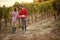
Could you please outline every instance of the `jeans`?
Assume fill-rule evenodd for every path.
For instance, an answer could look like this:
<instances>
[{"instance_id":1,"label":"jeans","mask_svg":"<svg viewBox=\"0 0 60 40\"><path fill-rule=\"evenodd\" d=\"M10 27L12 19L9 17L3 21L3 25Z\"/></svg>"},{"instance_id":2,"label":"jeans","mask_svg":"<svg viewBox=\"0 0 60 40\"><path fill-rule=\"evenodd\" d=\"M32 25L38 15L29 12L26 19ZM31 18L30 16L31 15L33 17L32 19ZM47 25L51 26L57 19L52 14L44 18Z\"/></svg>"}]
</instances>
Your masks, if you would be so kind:
<instances>
[{"instance_id":1,"label":"jeans","mask_svg":"<svg viewBox=\"0 0 60 40\"><path fill-rule=\"evenodd\" d=\"M25 32L26 32L26 18L22 18L24 19L21 19L22 25L22 31Z\"/></svg>"}]
</instances>

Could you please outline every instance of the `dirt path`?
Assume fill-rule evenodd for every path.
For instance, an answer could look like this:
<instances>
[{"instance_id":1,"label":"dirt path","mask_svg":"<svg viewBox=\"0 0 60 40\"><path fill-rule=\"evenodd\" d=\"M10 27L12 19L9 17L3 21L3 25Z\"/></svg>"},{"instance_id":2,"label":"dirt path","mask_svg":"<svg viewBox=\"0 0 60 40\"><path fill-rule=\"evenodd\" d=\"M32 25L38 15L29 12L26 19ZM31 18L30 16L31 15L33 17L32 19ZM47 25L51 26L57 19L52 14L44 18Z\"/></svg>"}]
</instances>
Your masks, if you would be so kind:
<instances>
[{"instance_id":1,"label":"dirt path","mask_svg":"<svg viewBox=\"0 0 60 40\"><path fill-rule=\"evenodd\" d=\"M17 30L16 34L9 34L5 36L2 40L55 40L54 36L55 37L56 36L50 33L52 32L50 32L52 28L51 29L51 25L52 25L54 21L54 17L52 17L41 21L37 23L35 23L31 25L30 24L27 28L27 31L24 33L19 30ZM52 35L53 35L53 36L52 37Z\"/></svg>"}]
</instances>

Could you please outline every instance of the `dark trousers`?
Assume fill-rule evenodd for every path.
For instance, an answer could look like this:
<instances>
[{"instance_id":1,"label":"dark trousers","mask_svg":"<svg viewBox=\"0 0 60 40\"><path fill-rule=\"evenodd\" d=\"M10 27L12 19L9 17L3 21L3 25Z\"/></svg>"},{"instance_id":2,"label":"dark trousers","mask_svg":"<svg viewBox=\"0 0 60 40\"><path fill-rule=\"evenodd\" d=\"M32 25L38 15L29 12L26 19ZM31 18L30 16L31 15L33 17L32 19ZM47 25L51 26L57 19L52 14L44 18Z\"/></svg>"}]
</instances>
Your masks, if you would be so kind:
<instances>
[{"instance_id":1,"label":"dark trousers","mask_svg":"<svg viewBox=\"0 0 60 40\"><path fill-rule=\"evenodd\" d=\"M12 27L13 34L14 33L16 32L16 27Z\"/></svg>"},{"instance_id":2,"label":"dark trousers","mask_svg":"<svg viewBox=\"0 0 60 40\"><path fill-rule=\"evenodd\" d=\"M22 18L24 19L21 19L22 25L22 31L25 32L26 32L26 18Z\"/></svg>"}]
</instances>

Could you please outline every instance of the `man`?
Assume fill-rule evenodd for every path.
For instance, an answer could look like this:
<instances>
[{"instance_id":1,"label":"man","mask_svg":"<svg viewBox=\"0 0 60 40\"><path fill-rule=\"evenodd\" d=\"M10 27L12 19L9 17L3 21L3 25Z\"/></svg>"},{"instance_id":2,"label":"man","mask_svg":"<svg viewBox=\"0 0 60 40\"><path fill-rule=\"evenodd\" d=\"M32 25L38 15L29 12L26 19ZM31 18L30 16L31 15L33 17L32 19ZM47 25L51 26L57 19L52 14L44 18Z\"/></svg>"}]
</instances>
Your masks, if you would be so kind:
<instances>
[{"instance_id":1,"label":"man","mask_svg":"<svg viewBox=\"0 0 60 40\"><path fill-rule=\"evenodd\" d=\"M21 6L19 11L19 15L21 19L22 25L22 31L25 32L26 32L26 19L28 15L28 13L27 9L22 6Z\"/></svg>"}]
</instances>

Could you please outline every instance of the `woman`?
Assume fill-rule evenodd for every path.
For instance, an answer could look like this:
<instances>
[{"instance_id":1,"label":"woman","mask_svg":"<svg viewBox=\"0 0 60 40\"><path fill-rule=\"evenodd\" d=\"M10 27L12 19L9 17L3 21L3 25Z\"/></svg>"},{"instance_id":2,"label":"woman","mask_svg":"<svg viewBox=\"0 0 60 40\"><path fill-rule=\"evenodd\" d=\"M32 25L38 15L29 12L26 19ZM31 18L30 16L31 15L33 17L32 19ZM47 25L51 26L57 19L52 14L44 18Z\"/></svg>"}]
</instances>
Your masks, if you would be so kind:
<instances>
[{"instance_id":1,"label":"woman","mask_svg":"<svg viewBox=\"0 0 60 40\"><path fill-rule=\"evenodd\" d=\"M16 30L16 24L18 13L18 11L16 7L15 7L13 12L12 13L12 23L13 25L12 30L14 34Z\"/></svg>"},{"instance_id":2,"label":"woman","mask_svg":"<svg viewBox=\"0 0 60 40\"><path fill-rule=\"evenodd\" d=\"M22 26L22 31L25 32L26 32L26 19L28 16L28 10L22 6L21 6L19 11L19 15L21 20Z\"/></svg>"}]
</instances>

